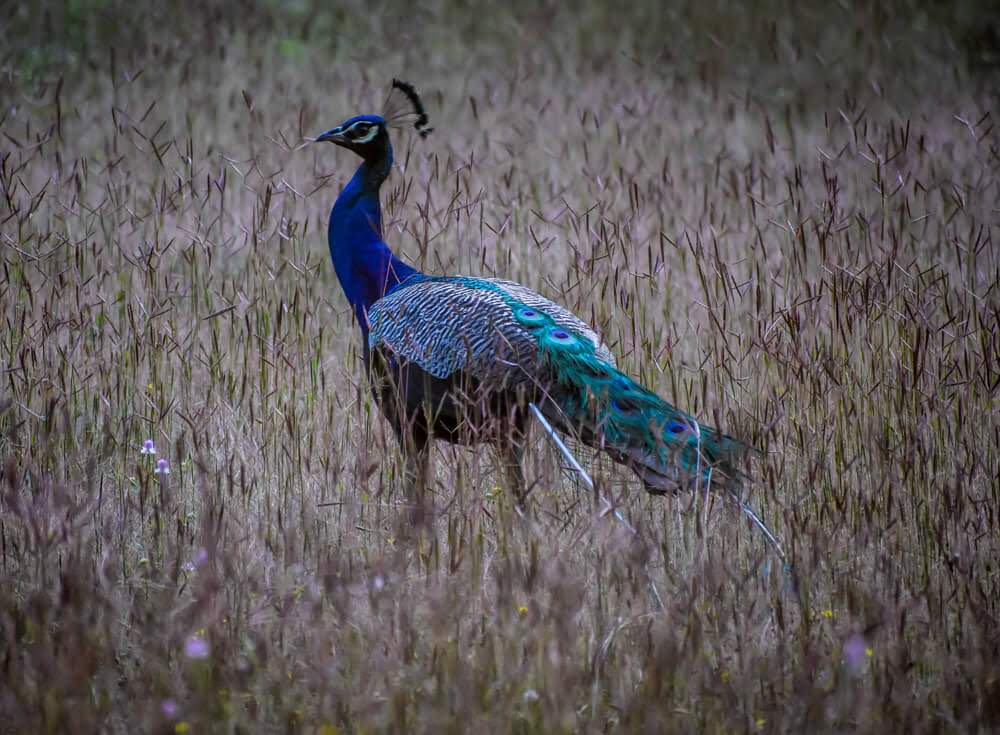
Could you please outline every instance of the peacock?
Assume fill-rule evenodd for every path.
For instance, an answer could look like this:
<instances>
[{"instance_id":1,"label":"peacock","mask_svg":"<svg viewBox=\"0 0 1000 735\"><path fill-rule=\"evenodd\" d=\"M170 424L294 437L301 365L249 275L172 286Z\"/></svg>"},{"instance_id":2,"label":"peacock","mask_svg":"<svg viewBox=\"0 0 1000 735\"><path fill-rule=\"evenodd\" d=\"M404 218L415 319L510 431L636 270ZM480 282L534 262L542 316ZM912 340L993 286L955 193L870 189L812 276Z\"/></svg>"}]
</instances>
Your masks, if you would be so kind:
<instances>
[{"instance_id":1,"label":"peacock","mask_svg":"<svg viewBox=\"0 0 1000 735\"><path fill-rule=\"evenodd\" d=\"M363 358L375 399L403 447L409 486L424 488L432 438L464 445L491 444L496 448L519 505L525 501L525 480L521 462L532 408L558 431L602 452L634 471L648 492L658 495L699 486L736 495L745 477L739 468L749 449L743 442L696 420L619 370L613 354L593 329L569 311L519 283L493 278L427 275L394 255L383 238L379 190L394 165L389 129L411 120L421 138L430 132L425 107L412 85L393 79L387 113L352 117L314 139L346 148L361 157L361 163L334 203L329 220L328 239L334 270L362 334Z\"/></svg>"}]
</instances>

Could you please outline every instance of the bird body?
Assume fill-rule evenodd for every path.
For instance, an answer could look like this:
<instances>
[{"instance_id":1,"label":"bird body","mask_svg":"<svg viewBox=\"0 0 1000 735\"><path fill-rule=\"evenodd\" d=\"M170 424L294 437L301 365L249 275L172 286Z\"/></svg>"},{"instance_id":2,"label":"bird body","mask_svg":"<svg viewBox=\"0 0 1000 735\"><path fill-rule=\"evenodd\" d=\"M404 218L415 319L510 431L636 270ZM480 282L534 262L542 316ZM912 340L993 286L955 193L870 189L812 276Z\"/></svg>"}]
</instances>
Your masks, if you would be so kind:
<instances>
[{"instance_id":1,"label":"bird body","mask_svg":"<svg viewBox=\"0 0 1000 735\"><path fill-rule=\"evenodd\" d=\"M617 369L613 356L592 329L566 310L525 287L509 281L464 277L431 277L418 275L403 283L373 305L369 313L369 348L391 356L397 363L414 365L431 378L447 381L463 375L498 392L536 403L554 426L589 445L602 448L617 461L633 468L651 492L666 492L697 478L717 485L730 483L740 476L733 463L747 448L740 442L696 421ZM446 396L434 394L432 400L443 401Z\"/></svg>"},{"instance_id":2,"label":"bird body","mask_svg":"<svg viewBox=\"0 0 1000 735\"><path fill-rule=\"evenodd\" d=\"M748 448L740 442L700 423L617 369L613 355L594 330L570 312L523 285L501 279L426 275L397 258L383 240L378 189L391 170L392 152L386 119L378 116L354 117L317 138L354 150L364 160L333 206L329 228L330 251L337 275L362 332L364 360L377 401L402 442L414 482L419 482L432 437L462 444L492 443L499 446L519 498L525 487L520 465L530 403L536 405L555 428L607 453L612 459L631 468L653 494L673 491L703 481L716 488L734 488L742 477L735 464ZM415 106L419 129L427 118L412 86L393 82Z\"/></svg>"}]
</instances>

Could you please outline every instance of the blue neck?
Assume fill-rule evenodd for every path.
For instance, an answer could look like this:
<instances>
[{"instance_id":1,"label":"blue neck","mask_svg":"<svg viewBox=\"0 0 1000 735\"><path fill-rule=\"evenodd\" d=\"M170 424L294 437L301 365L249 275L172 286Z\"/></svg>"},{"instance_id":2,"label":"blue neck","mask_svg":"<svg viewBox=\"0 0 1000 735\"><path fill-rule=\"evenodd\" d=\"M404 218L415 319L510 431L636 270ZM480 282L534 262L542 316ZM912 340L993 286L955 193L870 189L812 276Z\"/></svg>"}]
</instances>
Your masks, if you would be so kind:
<instances>
[{"instance_id":1,"label":"blue neck","mask_svg":"<svg viewBox=\"0 0 1000 735\"><path fill-rule=\"evenodd\" d=\"M420 272L396 257L382 239L382 228L379 189L390 172L393 158L391 147L387 144L378 156L364 160L333 206L330 217L328 235L330 251L337 277L354 312L363 335L366 357L368 328L367 313L372 305L405 279Z\"/></svg>"}]
</instances>

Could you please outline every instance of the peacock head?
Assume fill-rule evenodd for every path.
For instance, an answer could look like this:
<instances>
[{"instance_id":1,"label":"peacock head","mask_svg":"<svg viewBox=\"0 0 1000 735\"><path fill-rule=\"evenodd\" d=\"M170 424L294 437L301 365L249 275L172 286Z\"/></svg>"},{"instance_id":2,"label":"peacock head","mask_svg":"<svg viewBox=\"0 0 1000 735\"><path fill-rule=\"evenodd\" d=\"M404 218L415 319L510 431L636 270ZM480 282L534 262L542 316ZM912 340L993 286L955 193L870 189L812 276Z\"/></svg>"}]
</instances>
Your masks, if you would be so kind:
<instances>
[{"instance_id":1,"label":"peacock head","mask_svg":"<svg viewBox=\"0 0 1000 735\"><path fill-rule=\"evenodd\" d=\"M405 120L413 120L414 125L422 138L431 132L431 128L427 127L428 119L422 102L413 86L405 82L394 79L383 115L363 115L352 117L339 125L323 133L314 140L318 142L330 142L351 150L367 161L377 161L382 159L390 146L388 131L389 125L396 125ZM398 91L401 95L394 94Z\"/></svg>"},{"instance_id":2,"label":"peacock head","mask_svg":"<svg viewBox=\"0 0 1000 735\"><path fill-rule=\"evenodd\" d=\"M389 143L386 120L379 115L362 115L353 117L334 128L325 132L316 138L316 142L330 142L353 151L365 160L377 160L383 156Z\"/></svg>"}]
</instances>

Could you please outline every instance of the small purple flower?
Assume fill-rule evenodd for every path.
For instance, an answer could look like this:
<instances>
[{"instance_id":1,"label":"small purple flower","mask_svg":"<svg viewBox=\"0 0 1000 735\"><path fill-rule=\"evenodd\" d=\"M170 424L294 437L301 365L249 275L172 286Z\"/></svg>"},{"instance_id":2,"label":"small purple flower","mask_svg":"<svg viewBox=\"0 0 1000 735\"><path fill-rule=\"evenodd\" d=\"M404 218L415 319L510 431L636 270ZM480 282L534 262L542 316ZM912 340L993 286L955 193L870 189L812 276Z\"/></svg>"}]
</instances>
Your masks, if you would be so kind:
<instances>
[{"instance_id":1,"label":"small purple flower","mask_svg":"<svg viewBox=\"0 0 1000 735\"><path fill-rule=\"evenodd\" d=\"M157 474L165 475L170 473L170 468L167 459L162 458L157 461L156 469L155 467L154 473Z\"/></svg>"},{"instance_id":2,"label":"small purple flower","mask_svg":"<svg viewBox=\"0 0 1000 735\"><path fill-rule=\"evenodd\" d=\"M210 648L208 642L203 638L197 635L193 635L186 640L184 648L185 654L188 658L195 659L204 659L208 657L210 652Z\"/></svg>"},{"instance_id":3,"label":"small purple flower","mask_svg":"<svg viewBox=\"0 0 1000 735\"><path fill-rule=\"evenodd\" d=\"M854 634L847 639L843 646L843 655L844 663L851 672L856 673L860 671L866 659L867 653L867 646L863 637L859 634Z\"/></svg>"},{"instance_id":4,"label":"small purple flower","mask_svg":"<svg viewBox=\"0 0 1000 735\"><path fill-rule=\"evenodd\" d=\"M174 699L166 699L161 702L161 711L165 717L172 720L172 719L176 718L178 711L178 705Z\"/></svg>"},{"instance_id":5,"label":"small purple flower","mask_svg":"<svg viewBox=\"0 0 1000 735\"><path fill-rule=\"evenodd\" d=\"M185 571L192 572L204 565L208 558L208 551L204 548L200 548L191 560L184 564Z\"/></svg>"},{"instance_id":6,"label":"small purple flower","mask_svg":"<svg viewBox=\"0 0 1000 735\"><path fill-rule=\"evenodd\" d=\"M140 453L143 455L154 455L157 453L152 439L146 439L143 443Z\"/></svg>"}]
</instances>

